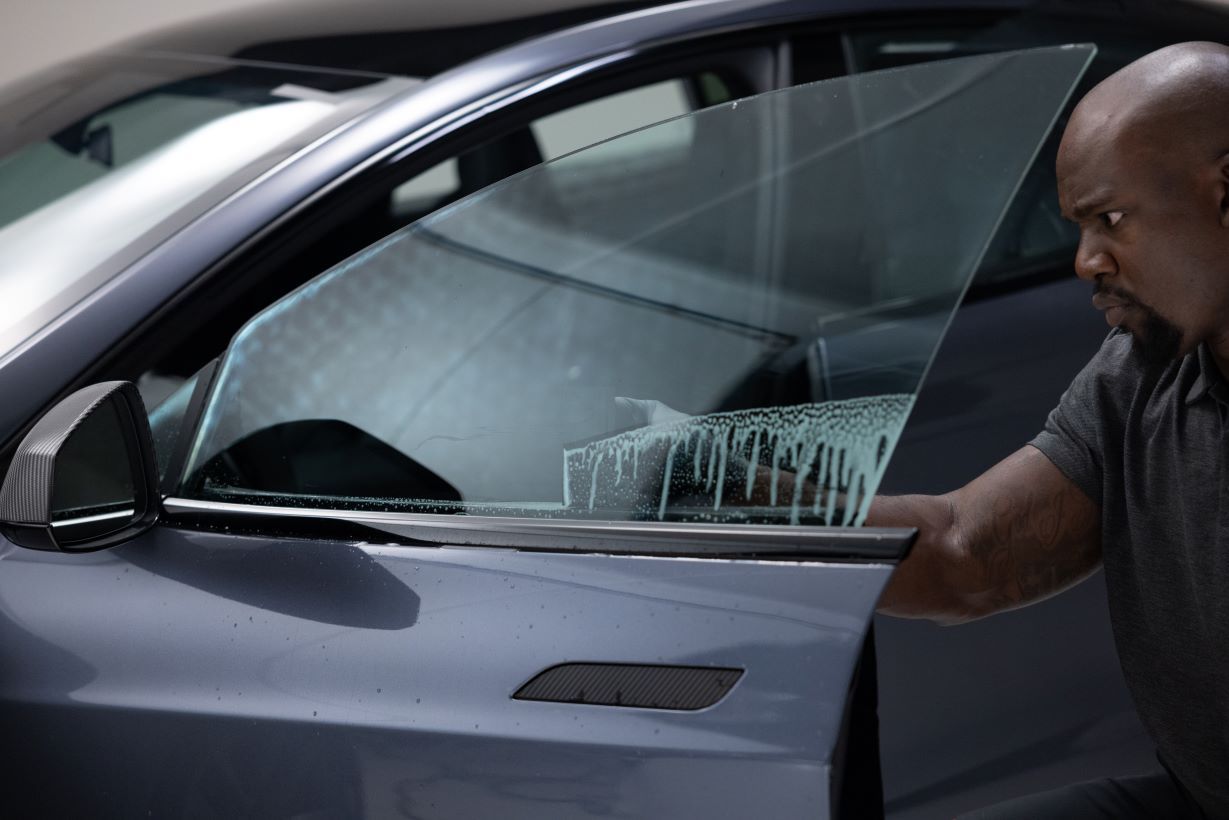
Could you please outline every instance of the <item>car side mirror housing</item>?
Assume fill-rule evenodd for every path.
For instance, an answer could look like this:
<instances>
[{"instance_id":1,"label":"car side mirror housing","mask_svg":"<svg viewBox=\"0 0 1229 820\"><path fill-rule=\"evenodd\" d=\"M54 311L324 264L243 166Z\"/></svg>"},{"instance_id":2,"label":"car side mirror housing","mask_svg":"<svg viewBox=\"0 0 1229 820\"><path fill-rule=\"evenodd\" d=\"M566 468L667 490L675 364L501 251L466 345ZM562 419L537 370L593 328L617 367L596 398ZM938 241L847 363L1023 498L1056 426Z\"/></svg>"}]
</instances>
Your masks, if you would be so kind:
<instances>
[{"instance_id":1,"label":"car side mirror housing","mask_svg":"<svg viewBox=\"0 0 1229 820\"><path fill-rule=\"evenodd\" d=\"M105 548L127 541L154 525L161 509L156 461L148 417L136 387L131 382L116 381L87 386L64 399L42 417L19 444L0 490L0 533L14 543L32 549L82 553Z\"/></svg>"}]
</instances>

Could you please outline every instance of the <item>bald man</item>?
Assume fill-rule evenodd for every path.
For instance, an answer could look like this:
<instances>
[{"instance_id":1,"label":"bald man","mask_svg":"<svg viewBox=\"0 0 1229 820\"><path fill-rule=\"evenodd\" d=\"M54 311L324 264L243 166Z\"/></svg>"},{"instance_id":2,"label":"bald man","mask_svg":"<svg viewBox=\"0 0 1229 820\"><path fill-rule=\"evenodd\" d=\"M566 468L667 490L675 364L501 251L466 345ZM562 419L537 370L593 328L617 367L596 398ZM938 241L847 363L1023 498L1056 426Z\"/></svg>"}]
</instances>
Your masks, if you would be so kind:
<instances>
[{"instance_id":1,"label":"bald man","mask_svg":"<svg viewBox=\"0 0 1229 820\"><path fill-rule=\"evenodd\" d=\"M1094 286L1093 306L1103 311L1113 329L1094 358L1075 379L1035 440L966 486L944 496L877 498L868 523L879 526L922 523L920 540L880 601L880 612L955 624L1040 601L1078 583L1104 565L1113 628L1124 674L1143 722L1156 744L1161 765L1153 774L1084 783L1006 803L969 815L978 818L1229 818L1229 109L1229 49L1212 43L1185 43L1151 53L1100 83L1077 105L1062 139L1057 161L1058 195L1064 214L1081 228L1075 272Z\"/></svg>"}]
</instances>

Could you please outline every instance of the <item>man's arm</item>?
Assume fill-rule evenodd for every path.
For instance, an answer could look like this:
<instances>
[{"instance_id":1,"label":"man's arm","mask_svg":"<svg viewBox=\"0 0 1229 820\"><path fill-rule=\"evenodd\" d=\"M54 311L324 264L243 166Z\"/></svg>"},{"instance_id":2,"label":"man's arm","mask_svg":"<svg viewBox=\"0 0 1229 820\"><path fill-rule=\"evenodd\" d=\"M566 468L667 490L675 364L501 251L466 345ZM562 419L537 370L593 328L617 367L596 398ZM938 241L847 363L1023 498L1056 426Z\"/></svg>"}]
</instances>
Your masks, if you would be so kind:
<instances>
[{"instance_id":1,"label":"man's arm","mask_svg":"<svg viewBox=\"0 0 1229 820\"><path fill-rule=\"evenodd\" d=\"M908 558L900 565L880 599L879 612L900 617L926 618L943 623L960 623L1043 599L1077 584L1095 571L1101 562L1100 509L1039 450L1025 446L958 491L941 496L879 497L871 504L867 526L919 526L919 538Z\"/></svg>"}]
</instances>

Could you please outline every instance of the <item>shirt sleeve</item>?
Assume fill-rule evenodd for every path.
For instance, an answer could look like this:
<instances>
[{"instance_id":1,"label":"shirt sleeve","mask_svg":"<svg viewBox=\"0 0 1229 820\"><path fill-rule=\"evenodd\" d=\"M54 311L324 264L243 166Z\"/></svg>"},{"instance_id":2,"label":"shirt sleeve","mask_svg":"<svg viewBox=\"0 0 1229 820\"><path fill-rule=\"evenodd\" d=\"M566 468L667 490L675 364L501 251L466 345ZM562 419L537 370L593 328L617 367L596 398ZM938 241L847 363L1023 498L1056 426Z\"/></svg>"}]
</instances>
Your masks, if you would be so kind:
<instances>
[{"instance_id":1,"label":"shirt sleeve","mask_svg":"<svg viewBox=\"0 0 1229 820\"><path fill-rule=\"evenodd\" d=\"M1044 428L1029 444L1042 452L1095 503L1101 505L1105 476L1105 442L1112 437L1112 431L1121 427L1123 400L1133 392L1131 377L1139 370L1129 360L1133 354L1129 334L1115 329L1104 341L1100 350L1071 383L1049 415Z\"/></svg>"}]
</instances>

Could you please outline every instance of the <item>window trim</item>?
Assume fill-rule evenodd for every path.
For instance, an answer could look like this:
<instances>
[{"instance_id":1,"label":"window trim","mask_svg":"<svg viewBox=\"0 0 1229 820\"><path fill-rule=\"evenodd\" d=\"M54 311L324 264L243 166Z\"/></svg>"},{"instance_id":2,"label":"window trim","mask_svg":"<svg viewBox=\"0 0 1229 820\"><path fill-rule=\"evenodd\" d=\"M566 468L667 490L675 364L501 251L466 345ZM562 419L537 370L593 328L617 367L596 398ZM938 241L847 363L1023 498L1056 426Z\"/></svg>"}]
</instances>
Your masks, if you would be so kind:
<instances>
[{"instance_id":1,"label":"window trim","mask_svg":"<svg viewBox=\"0 0 1229 820\"><path fill-rule=\"evenodd\" d=\"M918 536L917 528L841 527L549 519L344 510L297 507L278 507L171 497L164 500L164 525L187 529L225 529L230 532L336 540L394 539L401 545L501 547L534 552L597 554L659 557L800 562L894 564L904 559Z\"/></svg>"}]
</instances>

